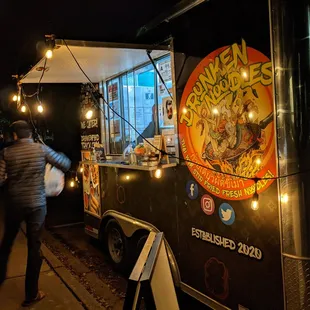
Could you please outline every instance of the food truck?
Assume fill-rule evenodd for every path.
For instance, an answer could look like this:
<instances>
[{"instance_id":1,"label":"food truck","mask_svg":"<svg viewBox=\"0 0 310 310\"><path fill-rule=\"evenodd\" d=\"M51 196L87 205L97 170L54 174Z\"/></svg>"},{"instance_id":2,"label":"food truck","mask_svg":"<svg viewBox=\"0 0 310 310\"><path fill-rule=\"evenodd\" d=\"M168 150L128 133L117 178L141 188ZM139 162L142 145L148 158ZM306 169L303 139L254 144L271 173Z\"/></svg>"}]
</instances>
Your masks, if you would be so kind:
<instances>
[{"instance_id":1,"label":"food truck","mask_svg":"<svg viewBox=\"0 0 310 310\"><path fill-rule=\"evenodd\" d=\"M43 59L22 79L20 83L38 83L42 70L46 71L41 83L81 83L81 126L83 183L86 233L106 244L113 264L122 270L132 266L150 231L163 231L175 286L214 309L306 309L310 308L309 287L309 213L308 208L309 162L306 155L309 147L309 109L307 105L309 81L309 6L304 2L272 0L250 1L211 0L207 1L188 1L142 28L138 36L132 44L56 40L53 58L48 60L45 69ZM170 41L165 39L172 34Z\"/></svg>"}]
</instances>

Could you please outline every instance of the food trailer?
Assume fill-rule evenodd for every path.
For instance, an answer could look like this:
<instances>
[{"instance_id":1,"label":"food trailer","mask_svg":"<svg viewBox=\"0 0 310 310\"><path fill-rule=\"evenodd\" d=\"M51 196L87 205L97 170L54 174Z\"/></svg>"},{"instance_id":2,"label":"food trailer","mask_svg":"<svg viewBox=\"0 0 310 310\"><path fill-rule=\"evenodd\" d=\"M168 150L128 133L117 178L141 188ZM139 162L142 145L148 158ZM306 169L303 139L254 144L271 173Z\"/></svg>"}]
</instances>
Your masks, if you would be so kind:
<instances>
[{"instance_id":1,"label":"food trailer","mask_svg":"<svg viewBox=\"0 0 310 310\"><path fill-rule=\"evenodd\" d=\"M307 105L309 81L309 6L302 1L298 4L288 0L240 1L213 0L209 1L188 1L189 5L163 18L163 23L147 24L135 44L120 44L56 40L53 58L48 61L45 69L43 59L22 79L20 83L38 83L43 68L45 73L41 83L81 83L81 126L83 183L86 233L106 244L113 264L122 270L132 266L150 231L164 232L173 279L177 287L214 309L306 309L310 308L309 289L309 212L307 207L309 195L309 162L306 155L309 148L309 109ZM173 30L173 38L166 43L154 44L166 37ZM91 85L76 63L75 59L95 85Z\"/></svg>"}]
</instances>

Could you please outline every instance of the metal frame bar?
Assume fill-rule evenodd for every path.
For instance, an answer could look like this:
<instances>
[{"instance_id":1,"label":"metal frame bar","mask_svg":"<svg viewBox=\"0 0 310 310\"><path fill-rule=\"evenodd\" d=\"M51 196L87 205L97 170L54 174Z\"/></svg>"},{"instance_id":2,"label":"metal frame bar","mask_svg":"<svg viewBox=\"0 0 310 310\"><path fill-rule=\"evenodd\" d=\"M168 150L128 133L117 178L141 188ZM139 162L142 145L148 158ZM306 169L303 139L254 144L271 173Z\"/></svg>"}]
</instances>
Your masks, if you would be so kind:
<instances>
[{"instance_id":1,"label":"metal frame bar","mask_svg":"<svg viewBox=\"0 0 310 310\"><path fill-rule=\"evenodd\" d=\"M164 12L155 18L147 24L141 27L138 31L136 36L139 37L145 34L156 27L165 22L169 22L174 19L182 15L202 3L209 1L210 0L184 0L178 3L170 9Z\"/></svg>"},{"instance_id":2,"label":"metal frame bar","mask_svg":"<svg viewBox=\"0 0 310 310\"><path fill-rule=\"evenodd\" d=\"M156 50L161 50L165 51L165 50L169 51L170 50L169 46L163 45L151 45L137 44L110 42L89 41L79 40L65 40L68 46L84 47L105 48L112 48L127 49ZM56 46L59 45L63 46L67 45L65 44L63 39L57 39L55 40Z\"/></svg>"},{"instance_id":3,"label":"metal frame bar","mask_svg":"<svg viewBox=\"0 0 310 310\"><path fill-rule=\"evenodd\" d=\"M275 77L274 58L273 44L274 42L273 34L272 11L272 0L268 0L269 17L270 39L270 47L272 67L272 76ZM283 232L281 208L281 202L279 198L278 199L278 210L280 237L281 264L282 279L284 279L284 269L283 248ZM280 171L279 166L279 143L277 138L278 134L278 118L274 116L274 124L275 122L274 131L275 142L276 162L276 172L278 176ZM277 110L276 101L276 87L273 81L273 105L274 113L275 115ZM286 302L284 302L286 300L285 291L285 285L284 280L282 280L282 286L283 296L284 301L283 301L284 309L286 309ZM280 180L277 180L277 187L278 197L280 193L281 193Z\"/></svg>"}]
</instances>

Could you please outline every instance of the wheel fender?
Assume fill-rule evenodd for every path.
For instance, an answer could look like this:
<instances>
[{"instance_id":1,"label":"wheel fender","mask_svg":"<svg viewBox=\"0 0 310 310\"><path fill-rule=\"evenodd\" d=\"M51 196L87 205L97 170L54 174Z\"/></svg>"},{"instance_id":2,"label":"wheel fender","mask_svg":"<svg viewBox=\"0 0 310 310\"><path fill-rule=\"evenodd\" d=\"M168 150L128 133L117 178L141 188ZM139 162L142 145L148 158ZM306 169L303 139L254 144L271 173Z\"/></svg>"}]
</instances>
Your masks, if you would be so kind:
<instances>
[{"instance_id":1,"label":"wheel fender","mask_svg":"<svg viewBox=\"0 0 310 310\"><path fill-rule=\"evenodd\" d=\"M160 232L155 226L147 222L138 219L126 214L111 210L108 211L103 214L102 222L103 221L108 218L114 218L118 223L122 229L124 234L127 238L131 238L135 232L142 229L151 232L151 231L156 232ZM180 287L181 280L178 265L173 252L166 238L164 238L171 270L175 286Z\"/></svg>"}]
</instances>

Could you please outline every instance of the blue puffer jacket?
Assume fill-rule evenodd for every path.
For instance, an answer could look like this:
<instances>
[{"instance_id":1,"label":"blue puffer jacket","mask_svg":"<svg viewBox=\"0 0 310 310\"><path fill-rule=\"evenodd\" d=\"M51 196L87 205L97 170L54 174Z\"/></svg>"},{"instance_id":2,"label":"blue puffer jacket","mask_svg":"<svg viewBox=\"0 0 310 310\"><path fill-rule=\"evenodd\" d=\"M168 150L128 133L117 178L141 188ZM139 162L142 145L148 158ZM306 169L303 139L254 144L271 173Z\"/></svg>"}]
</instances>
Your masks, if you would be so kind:
<instances>
[{"instance_id":1,"label":"blue puffer jacket","mask_svg":"<svg viewBox=\"0 0 310 310\"><path fill-rule=\"evenodd\" d=\"M13 145L5 149L0 152L0 185L3 185L7 178L8 184L8 188L10 200L14 205L21 207L46 207L45 183L44 180L46 162L65 172L69 170L72 162L64 155L57 153L50 148L44 145L38 143L34 143L33 139L20 139Z\"/></svg>"}]
</instances>

